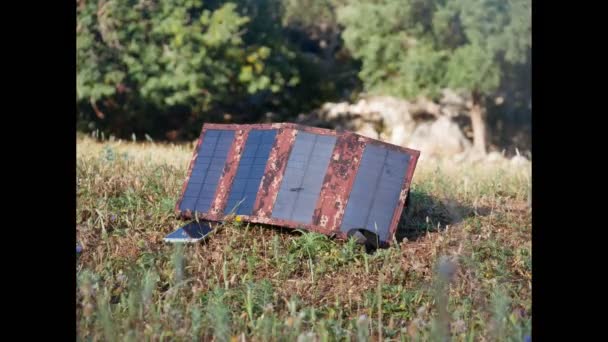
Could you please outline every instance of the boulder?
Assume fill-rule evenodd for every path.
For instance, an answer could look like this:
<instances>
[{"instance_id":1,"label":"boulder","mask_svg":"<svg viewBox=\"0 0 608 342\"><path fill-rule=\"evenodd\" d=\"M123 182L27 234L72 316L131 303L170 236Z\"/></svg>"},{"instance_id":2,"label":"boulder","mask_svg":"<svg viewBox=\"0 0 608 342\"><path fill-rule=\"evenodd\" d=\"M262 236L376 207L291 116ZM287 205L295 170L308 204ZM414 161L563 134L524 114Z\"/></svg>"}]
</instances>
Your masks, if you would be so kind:
<instances>
[{"instance_id":1,"label":"boulder","mask_svg":"<svg viewBox=\"0 0 608 342\"><path fill-rule=\"evenodd\" d=\"M431 157L437 155L452 155L466 152L471 148L471 144L464 134L454 118L466 111L467 99L452 91L447 90L443 92L441 101L437 103L424 98L419 98L412 102L406 100L388 96L372 96L361 99L355 103L342 102L336 103L326 103L320 108L308 114L300 114L297 121L303 124L351 130L362 135L381 140L397 145L410 147L421 150L422 154Z\"/></svg>"},{"instance_id":2,"label":"boulder","mask_svg":"<svg viewBox=\"0 0 608 342\"><path fill-rule=\"evenodd\" d=\"M409 147L420 150L422 154L429 156L435 156L456 155L468 151L471 147L471 143L463 134L458 125L447 117L441 117L433 122L426 122L419 125L415 130L409 139L407 139L406 144Z\"/></svg>"},{"instance_id":3,"label":"boulder","mask_svg":"<svg viewBox=\"0 0 608 342\"><path fill-rule=\"evenodd\" d=\"M490 162L501 162L507 159L501 153L494 151L489 153L488 153L486 157L486 160Z\"/></svg>"},{"instance_id":4,"label":"boulder","mask_svg":"<svg viewBox=\"0 0 608 342\"><path fill-rule=\"evenodd\" d=\"M516 155L512 157L510 161L512 165L519 166L527 165L530 161L526 158L520 155Z\"/></svg>"}]
</instances>

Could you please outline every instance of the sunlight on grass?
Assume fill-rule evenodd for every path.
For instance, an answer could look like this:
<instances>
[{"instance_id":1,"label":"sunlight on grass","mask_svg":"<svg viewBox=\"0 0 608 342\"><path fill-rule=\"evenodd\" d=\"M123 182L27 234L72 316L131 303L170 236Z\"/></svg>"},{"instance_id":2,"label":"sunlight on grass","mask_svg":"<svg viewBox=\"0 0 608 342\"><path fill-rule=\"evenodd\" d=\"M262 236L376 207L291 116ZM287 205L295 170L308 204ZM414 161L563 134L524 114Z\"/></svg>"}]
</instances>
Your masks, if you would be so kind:
<instances>
[{"instance_id":1,"label":"sunlight on grass","mask_svg":"<svg viewBox=\"0 0 608 342\"><path fill-rule=\"evenodd\" d=\"M527 204L530 185L529 165L519 166L506 162L488 163L456 163L448 160L420 162L413 178L411 204L404 213L396 246L369 255L353 241L335 241L319 234L250 225L236 219L228 222L208 242L180 247L163 243L162 238L181 224L172 213L190 161L193 145L135 144L122 141L100 143L88 138L78 138L77 143L77 238L84 251L78 256L77 321L79 340L226 340L353 340L364 341L381 337L388 340L427 340L448 335L456 341L483 340L522 340L531 332L531 212Z\"/></svg>"}]
</instances>

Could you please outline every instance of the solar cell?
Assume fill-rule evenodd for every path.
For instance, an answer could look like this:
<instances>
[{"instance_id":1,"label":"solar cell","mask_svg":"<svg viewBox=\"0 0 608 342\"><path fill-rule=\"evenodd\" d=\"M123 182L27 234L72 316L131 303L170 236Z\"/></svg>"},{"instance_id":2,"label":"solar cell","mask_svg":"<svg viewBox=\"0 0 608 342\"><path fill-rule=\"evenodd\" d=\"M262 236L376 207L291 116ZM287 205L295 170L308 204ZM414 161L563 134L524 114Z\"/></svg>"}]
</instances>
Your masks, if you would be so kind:
<instances>
[{"instance_id":1,"label":"solar cell","mask_svg":"<svg viewBox=\"0 0 608 342\"><path fill-rule=\"evenodd\" d=\"M234 139L235 132L231 130L208 130L205 134L201 145L198 150L198 154L179 208L183 211L189 210L203 213L208 211L214 198L215 192L226 161L227 154Z\"/></svg>"},{"instance_id":2,"label":"solar cell","mask_svg":"<svg viewBox=\"0 0 608 342\"><path fill-rule=\"evenodd\" d=\"M233 212L239 215L251 215L257 194L264 171L277 131L275 130L252 130L248 135L240 162L234 180L232 184L225 211L227 214Z\"/></svg>"},{"instance_id":3,"label":"solar cell","mask_svg":"<svg viewBox=\"0 0 608 342\"><path fill-rule=\"evenodd\" d=\"M405 174L408 168L409 156L405 153L388 149L377 145L368 144L365 149L363 155L347 205L340 230L345 233L349 230L355 228L364 228L379 235L381 241L387 241L389 237L389 232L393 215L399 199Z\"/></svg>"},{"instance_id":4,"label":"solar cell","mask_svg":"<svg viewBox=\"0 0 608 342\"><path fill-rule=\"evenodd\" d=\"M293 221L306 224L312 223L312 217L330 159L336 140L336 136L331 136L302 132L298 132L294 145L292 149L272 213L273 218Z\"/></svg>"}]
</instances>

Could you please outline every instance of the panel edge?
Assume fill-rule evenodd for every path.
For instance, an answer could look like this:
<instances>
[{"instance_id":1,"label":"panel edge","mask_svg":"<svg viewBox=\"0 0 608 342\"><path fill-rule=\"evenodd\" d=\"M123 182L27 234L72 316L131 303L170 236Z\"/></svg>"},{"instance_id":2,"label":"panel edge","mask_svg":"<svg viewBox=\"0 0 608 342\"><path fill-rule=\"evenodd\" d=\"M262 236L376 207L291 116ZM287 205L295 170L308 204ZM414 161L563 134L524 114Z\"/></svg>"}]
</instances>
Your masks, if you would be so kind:
<instances>
[{"instance_id":1,"label":"panel edge","mask_svg":"<svg viewBox=\"0 0 608 342\"><path fill-rule=\"evenodd\" d=\"M189 210L182 212L179 207L183 201L183 197L185 193L188 184L190 180L191 174L194 168L195 162L198 157L198 153L203 141L205 133L208 129L208 127L205 123L202 128L192 157L191 157L186 177L183 183L180 195L176 204L174 210L175 215L179 217L185 217L184 214Z\"/></svg>"},{"instance_id":2,"label":"panel edge","mask_svg":"<svg viewBox=\"0 0 608 342\"><path fill-rule=\"evenodd\" d=\"M350 132L346 132L338 136L325 176L321 190L313 215L312 223L330 231L339 231L347 204L351 194L357 172L359 168L366 143L359 135Z\"/></svg>"},{"instance_id":3,"label":"panel edge","mask_svg":"<svg viewBox=\"0 0 608 342\"><path fill-rule=\"evenodd\" d=\"M419 157L419 153L410 155L410 160L408 164L408 168L406 172L406 176L402 185L398 203L393 214L389 230L389 234L387 244L391 245L393 242L404 207L407 196L410 189L413 178L413 174Z\"/></svg>"},{"instance_id":4,"label":"panel edge","mask_svg":"<svg viewBox=\"0 0 608 342\"><path fill-rule=\"evenodd\" d=\"M283 177L290 154L294 144L295 138L297 134L297 130L289 127L281 127L277 132L261 181L253 208L251 217L258 217L262 219L270 218L271 214Z\"/></svg>"}]
</instances>

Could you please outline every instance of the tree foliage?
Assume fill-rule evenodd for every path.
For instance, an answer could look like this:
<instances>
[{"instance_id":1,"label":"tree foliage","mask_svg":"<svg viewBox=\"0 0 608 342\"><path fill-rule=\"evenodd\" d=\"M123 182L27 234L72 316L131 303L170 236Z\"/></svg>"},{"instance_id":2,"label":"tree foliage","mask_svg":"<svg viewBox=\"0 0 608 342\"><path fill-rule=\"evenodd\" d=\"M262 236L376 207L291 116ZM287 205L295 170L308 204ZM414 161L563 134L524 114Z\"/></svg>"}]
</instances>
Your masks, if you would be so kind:
<instances>
[{"instance_id":1,"label":"tree foliage","mask_svg":"<svg viewBox=\"0 0 608 342\"><path fill-rule=\"evenodd\" d=\"M261 19L266 13L240 13L252 8L259 12L260 6L252 6L253 2L244 0L239 8L237 3L203 3L191 0L146 1L104 0L97 2L83 2L78 6L77 39L77 101L85 110L91 106L102 118L107 112L114 115L106 120L116 120L134 123L151 116L169 115L173 112L189 112L201 116L215 106L232 102L246 102L248 96L266 91L276 94L288 86L295 86L298 82L297 71L289 60L295 58L277 36L264 26L268 18Z\"/></svg>"},{"instance_id":2,"label":"tree foliage","mask_svg":"<svg viewBox=\"0 0 608 342\"><path fill-rule=\"evenodd\" d=\"M87 130L98 128L119 136L150 134L161 139L166 131L180 130L180 137L190 139L196 135L202 121L225 121L247 122L264 120L268 112L276 113L271 120L290 120L299 113L314 109L326 101L353 100L362 83L367 91L408 98L419 96L435 97L444 88L462 89L486 97L500 91L507 94L508 102L522 104L530 97L521 90L529 88L529 77L519 77L523 70L529 75L531 50L530 0L234 0L229 2L221 0L110 0L88 1L79 0L77 8L77 104L80 128Z\"/></svg>"},{"instance_id":3,"label":"tree foliage","mask_svg":"<svg viewBox=\"0 0 608 342\"><path fill-rule=\"evenodd\" d=\"M497 92L506 81L513 80L511 76L503 77L504 72L513 71L517 66L528 63L531 52L531 0L353 0L338 10L338 21L344 26L343 39L354 56L362 61L362 69L359 75L368 91L410 98L418 96L436 97L441 89L448 88L469 92L472 96L474 105L470 112L474 135L474 148L482 153L486 152L486 98Z\"/></svg>"},{"instance_id":4,"label":"tree foliage","mask_svg":"<svg viewBox=\"0 0 608 342\"><path fill-rule=\"evenodd\" d=\"M345 27L343 36L347 46L354 56L362 60L361 78L368 90L406 97L412 97L420 95L435 96L443 88L448 87L490 94L498 89L501 83L502 71L510 64L527 64L531 42L530 0L353 0L338 11L338 20Z\"/></svg>"}]
</instances>

